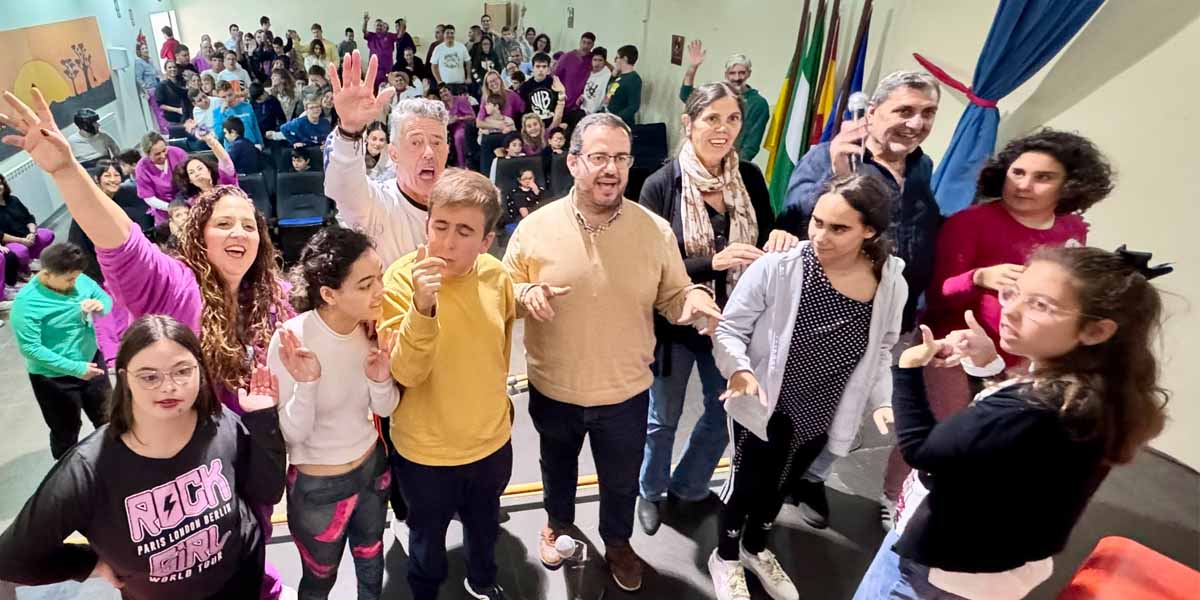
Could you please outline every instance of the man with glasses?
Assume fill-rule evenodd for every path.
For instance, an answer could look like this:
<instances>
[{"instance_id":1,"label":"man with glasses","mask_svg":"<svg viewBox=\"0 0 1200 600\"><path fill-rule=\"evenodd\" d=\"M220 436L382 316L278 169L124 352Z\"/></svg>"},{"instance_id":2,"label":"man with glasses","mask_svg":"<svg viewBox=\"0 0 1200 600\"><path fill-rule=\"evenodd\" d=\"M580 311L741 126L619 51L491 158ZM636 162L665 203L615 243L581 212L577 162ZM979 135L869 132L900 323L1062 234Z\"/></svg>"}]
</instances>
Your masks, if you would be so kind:
<instances>
[{"instance_id":1,"label":"man with glasses","mask_svg":"<svg viewBox=\"0 0 1200 600\"><path fill-rule=\"evenodd\" d=\"M612 576L621 589L633 592L642 586L643 563L630 546L642 451L644 447L654 341L653 314L656 310L674 322L699 325L705 332L714 328L721 313L707 289L690 283L670 224L623 197L632 161L630 128L615 115L600 113L583 118L573 133L566 161L576 183L567 196L536 211L520 223L509 243L504 260L513 277L519 315L526 317L525 340L530 385L529 411L540 438L540 457L548 522L541 532L539 555L546 567L553 568L562 563L554 542L574 523L579 451L588 436L599 479L601 535Z\"/></svg>"}]
</instances>

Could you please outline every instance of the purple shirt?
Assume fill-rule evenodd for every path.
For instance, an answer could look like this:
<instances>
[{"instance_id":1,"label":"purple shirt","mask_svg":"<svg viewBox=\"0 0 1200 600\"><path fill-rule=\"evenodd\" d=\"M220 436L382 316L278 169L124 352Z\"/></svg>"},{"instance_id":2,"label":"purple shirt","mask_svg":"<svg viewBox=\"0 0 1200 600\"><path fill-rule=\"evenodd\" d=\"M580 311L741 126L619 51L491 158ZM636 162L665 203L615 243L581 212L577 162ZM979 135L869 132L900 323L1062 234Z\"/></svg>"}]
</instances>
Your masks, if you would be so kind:
<instances>
[{"instance_id":1,"label":"purple shirt","mask_svg":"<svg viewBox=\"0 0 1200 600\"><path fill-rule=\"evenodd\" d=\"M177 319L201 336L200 322L202 303L200 288L195 275L187 265L164 252L145 237L138 227L132 226L129 238L116 248L96 248L97 261L105 278L105 285L114 301L127 309L132 320L147 314L161 314ZM244 413L237 399L237 392L222 385L213 385L221 402L238 414ZM288 314L275 319L279 324L292 316L289 307ZM288 286L281 284L286 293Z\"/></svg>"},{"instance_id":2,"label":"purple shirt","mask_svg":"<svg viewBox=\"0 0 1200 600\"><path fill-rule=\"evenodd\" d=\"M156 165L147 157L140 159L135 168L135 179L138 197L145 199L153 197L168 203L174 199L178 191L173 183L172 174L176 166L186 161L188 157L187 152L180 148L173 146L167 146L167 163L168 167L165 172ZM151 207L147 212L154 216L156 226L166 221L168 217L167 211Z\"/></svg>"},{"instance_id":3,"label":"purple shirt","mask_svg":"<svg viewBox=\"0 0 1200 600\"><path fill-rule=\"evenodd\" d=\"M559 59L554 73L562 82L565 88L566 96L566 107L572 107L576 106L575 102L582 93L591 72L591 54L581 56L578 50L564 53Z\"/></svg>"},{"instance_id":4,"label":"purple shirt","mask_svg":"<svg viewBox=\"0 0 1200 600\"><path fill-rule=\"evenodd\" d=\"M201 73L212 68L211 63L200 54L191 60L193 66Z\"/></svg>"},{"instance_id":5,"label":"purple shirt","mask_svg":"<svg viewBox=\"0 0 1200 600\"><path fill-rule=\"evenodd\" d=\"M520 126L520 117L525 113L525 105L520 95L511 90L505 89L505 105L502 111L503 115L513 119L518 129ZM487 93L483 93L477 116L481 120L486 118L486 105Z\"/></svg>"},{"instance_id":6,"label":"purple shirt","mask_svg":"<svg viewBox=\"0 0 1200 600\"><path fill-rule=\"evenodd\" d=\"M377 80L379 75L386 79L386 74L390 71L394 63L394 58L395 46L398 38L396 34L392 32L381 33L373 32L367 32L364 37L367 42L370 54L374 56L378 57L378 63Z\"/></svg>"}]
</instances>

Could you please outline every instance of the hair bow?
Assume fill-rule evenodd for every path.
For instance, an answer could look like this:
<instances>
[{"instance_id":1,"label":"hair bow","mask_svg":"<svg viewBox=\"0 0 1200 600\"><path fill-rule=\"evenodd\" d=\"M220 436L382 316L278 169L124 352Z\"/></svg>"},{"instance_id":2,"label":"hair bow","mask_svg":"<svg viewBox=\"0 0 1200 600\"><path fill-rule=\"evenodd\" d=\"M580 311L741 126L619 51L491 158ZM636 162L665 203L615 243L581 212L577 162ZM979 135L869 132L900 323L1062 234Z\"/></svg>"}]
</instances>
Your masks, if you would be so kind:
<instances>
[{"instance_id":1,"label":"hair bow","mask_svg":"<svg viewBox=\"0 0 1200 600\"><path fill-rule=\"evenodd\" d=\"M1114 251L1122 261L1133 268L1148 280L1171 273L1174 269L1170 263L1164 263L1152 266L1149 263L1153 253L1127 250L1126 245L1123 244Z\"/></svg>"}]
</instances>

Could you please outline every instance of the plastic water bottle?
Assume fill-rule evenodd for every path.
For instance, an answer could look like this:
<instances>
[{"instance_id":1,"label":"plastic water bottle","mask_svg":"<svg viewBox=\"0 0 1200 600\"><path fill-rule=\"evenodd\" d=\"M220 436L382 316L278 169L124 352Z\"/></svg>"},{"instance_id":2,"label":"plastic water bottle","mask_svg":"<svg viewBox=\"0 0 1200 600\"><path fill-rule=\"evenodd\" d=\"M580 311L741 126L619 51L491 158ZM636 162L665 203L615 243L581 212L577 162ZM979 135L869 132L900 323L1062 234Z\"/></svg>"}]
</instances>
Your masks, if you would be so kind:
<instances>
[{"instance_id":1,"label":"plastic water bottle","mask_svg":"<svg viewBox=\"0 0 1200 600\"><path fill-rule=\"evenodd\" d=\"M575 540L569 535L563 534L556 539L555 548L563 562L565 583L567 588L567 598L571 600L588 598L584 595L583 584L586 568L588 547L586 543Z\"/></svg>"}]
</instances>

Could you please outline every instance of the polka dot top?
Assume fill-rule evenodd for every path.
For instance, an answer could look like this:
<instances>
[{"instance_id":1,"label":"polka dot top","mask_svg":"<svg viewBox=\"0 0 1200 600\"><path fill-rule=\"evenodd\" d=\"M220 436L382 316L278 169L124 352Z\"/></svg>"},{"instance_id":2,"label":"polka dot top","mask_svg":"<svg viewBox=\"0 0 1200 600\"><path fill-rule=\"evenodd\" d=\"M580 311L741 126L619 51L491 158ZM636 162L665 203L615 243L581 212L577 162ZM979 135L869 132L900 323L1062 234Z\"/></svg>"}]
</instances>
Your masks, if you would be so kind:
<instances>
[{"instance_id":1,"label":"polka dot top","mask_svg":"<svg viewBox=\"0 0 1200 600\"><path fill-rule=\"evenodd\" d=\"M827 433L849 377L862 358L867 348L873 303L857 301L842 294L833 287L816 256L812 246L808 245L802 251L803 269L803 291L786 361L779 399L775 410L790 419L794 433L791 444L797 446Z\"/></svg>"}]
</instances>

